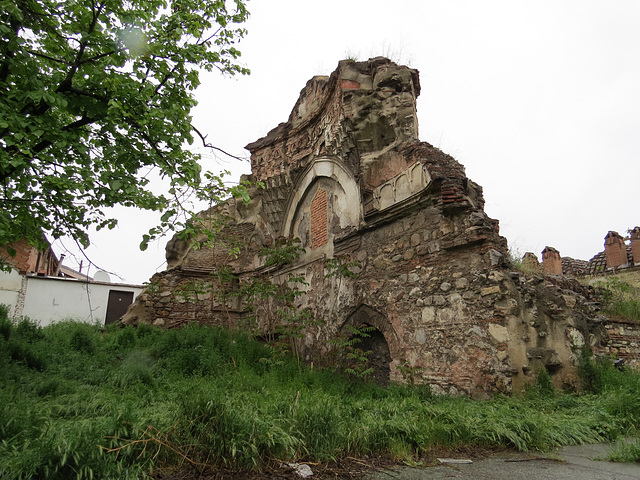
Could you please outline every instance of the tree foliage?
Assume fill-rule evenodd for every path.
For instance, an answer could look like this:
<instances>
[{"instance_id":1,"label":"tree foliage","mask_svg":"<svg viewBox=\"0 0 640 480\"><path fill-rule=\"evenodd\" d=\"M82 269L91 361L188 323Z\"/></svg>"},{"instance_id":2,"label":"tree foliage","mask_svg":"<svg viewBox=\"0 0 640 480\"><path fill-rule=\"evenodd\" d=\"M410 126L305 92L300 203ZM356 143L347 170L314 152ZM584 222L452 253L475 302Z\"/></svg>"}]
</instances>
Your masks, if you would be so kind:
<instances>
[{"instance_id":1,"label":"tree foliage","mask_svg":"<svg viewBox=\"0 0 640 480\"><path fill-rule=\"evenodd\" d=\"M25 238L33 244L42 243L42 230L56 238L69 234L87 247L89 226L113 228L118 221L106 214L104 209L118 204L163 212L163 226L172 226L185 195L199 187L202 181L198 155L184 147L203 137L192 123L191 108L195 105L194 90L199 84L199 69L214 70L227 74L248 73L238 62L240 53L233 45L247 33L241 25L248 17L244 0L0 0L0 246ZM166 195L153 192L148 177L152 169L165 179L169 187ZM160 231L157 227L143 244Z\"/></svg>"}]
</instances>

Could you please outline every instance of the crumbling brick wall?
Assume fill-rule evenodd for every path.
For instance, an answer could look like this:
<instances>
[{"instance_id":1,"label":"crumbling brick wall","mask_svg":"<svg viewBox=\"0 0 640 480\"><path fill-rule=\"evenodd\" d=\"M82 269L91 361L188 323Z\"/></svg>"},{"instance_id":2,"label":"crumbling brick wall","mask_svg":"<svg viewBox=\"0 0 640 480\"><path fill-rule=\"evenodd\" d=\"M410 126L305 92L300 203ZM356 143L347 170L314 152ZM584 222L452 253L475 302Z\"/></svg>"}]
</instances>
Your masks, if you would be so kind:
<instances>
[{"instance_id":1,"label":"crumbling brick wall","mask_svg":"<svg viewBox=\"0 0 640 480\"><path fill-rule=\"evenodd\" d=\"M208 222L223 212L228 222L214 243L195 250L192 243L175 238L167 245L168 270L153 277L150 286L123 319L123 323L148 322L171 327L194 321L231 327L245 326L267 335L274 325L263 317L249 315L247 304L237 297L227 296L230 272L238 289L259 277L284 282L291 273L306 281L298 302L313 315L295 349L315 363L331 363L335 340L348 326L368 325L376 329L376 339L388 345L389 364L382 371L393 381L401 381L407 369L415 373L414 380L431 385L434 391L483 397L498 392L509 392L531 381L539 368L547 368L558 384L575 382L576 352L587 342L602 342L604 330L595 322L590 290L569 279L515 273L509 266L506 240L499 235L498 222L485 215L482 188L466 177L463 165L417 137L416 99L420 92L418 72L380 57L364 62L342 61L329 77L314 77L304 88L288 120L249 146L253 174L246 179L263 182L266 188L254 190L249 205L234 201L200 215ZM303 252L291 265L267 265L260 250L282 238L298 238ZM332 275L328 259L358 262L355 278ZM377 363L386 362L387 349L376 347ZM228 245L238 246L235 256L228 256Z\"/></svg>"}]
</instances>

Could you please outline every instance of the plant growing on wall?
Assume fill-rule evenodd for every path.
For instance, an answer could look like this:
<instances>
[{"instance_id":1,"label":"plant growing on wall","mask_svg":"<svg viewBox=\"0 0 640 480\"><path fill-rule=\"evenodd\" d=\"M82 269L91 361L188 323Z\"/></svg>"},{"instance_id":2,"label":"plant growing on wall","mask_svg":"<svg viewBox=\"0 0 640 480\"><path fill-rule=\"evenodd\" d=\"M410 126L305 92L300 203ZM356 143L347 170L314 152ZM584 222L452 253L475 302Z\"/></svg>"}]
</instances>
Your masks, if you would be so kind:
<instances>
[{"instance_id":1,"label":"plant growing on wall","mask_svg":"<svg viewBox=\"0 0 640 480\"><path fill-rule=\"evenodd\" d=\"M360 267L360 262L356 260L351 260L347 255L339 255L325 260L325 278L333 280L333 285L331 297L331 305L329 311L329 316L331 316L335 307L339 295L342 287L342 280L345 278L355 278Z\"/></svg>"},{"instance_id":2,"label":"plant growing on wall","mask_svg":"<svg viewBox=\"0 0 640 480\"><path fill-rule=\"evenodd\" d=\"M298 239L290 239L278 238L271 247L263 247L260 251L260 256L264 258L264 267L268 270L262 275L248 279L238 292L250 314L250 326L266 333L266 339L278 356L282 356L292 348L297 357L299 353L296 344L296 339L301 337L303 329L311 324L313 320L309 309L302 307L297 300L304 293L304 289L308 284L303 276L294 272L279 273L279 270L294 263L304 250L301 246Z\"/></svg>"},{"instance_id":3,"label":"plant growing on wall","mask_svg":"<svg viewBox=\"0 0 640 480\"><path fill-rule=\"evenodd\" d=\"M424 367L413 365L406 360L402 360L402 361L397 367L397 369L400 373L407 384L414 385L416 384L416 379L419 379L421 374L425 369Z\"/></svg>"}]
</instances>

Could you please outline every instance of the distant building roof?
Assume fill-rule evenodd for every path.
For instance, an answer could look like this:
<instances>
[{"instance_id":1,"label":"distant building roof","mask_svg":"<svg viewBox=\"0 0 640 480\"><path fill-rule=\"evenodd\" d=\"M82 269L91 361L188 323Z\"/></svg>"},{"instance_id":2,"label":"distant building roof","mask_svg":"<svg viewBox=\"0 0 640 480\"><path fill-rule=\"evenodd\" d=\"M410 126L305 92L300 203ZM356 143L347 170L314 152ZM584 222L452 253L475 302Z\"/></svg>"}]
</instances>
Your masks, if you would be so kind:
<instances>
[{"instance_id":1,"label":"distant building roof","mask_svg":"<svg viewBox=\"0 0 640 480\"><path fill-rule=\"evenodd\" d=\"M562 268L563 274L568 275L579 276L584 275L588 272L591 264L587 261L579 259L575 259L570 257L562 257L561 260L562 264Z\"/></svg>"},{"instance_id":2,"label":"distant building roof","mask_svg":"<svg viewBox=\"0 0 640 480\"><path fill-rule=\"evenodd\" d=\"M94 279L86 274L84 274L76 271L66 266L62 265L60 267L59 276L77 279L82 280L91 281Z\"/></svg>"}]
</instances>

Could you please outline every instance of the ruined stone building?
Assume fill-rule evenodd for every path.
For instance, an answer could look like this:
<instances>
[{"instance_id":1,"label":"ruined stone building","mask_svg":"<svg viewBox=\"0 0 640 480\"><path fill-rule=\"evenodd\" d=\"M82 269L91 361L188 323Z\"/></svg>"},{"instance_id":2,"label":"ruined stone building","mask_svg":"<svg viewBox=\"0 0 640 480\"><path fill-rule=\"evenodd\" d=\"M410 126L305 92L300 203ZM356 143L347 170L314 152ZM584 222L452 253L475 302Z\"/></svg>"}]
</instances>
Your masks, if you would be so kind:
<instances>
[{"instance_id":1,"label":"ruined stone building","mask_svg":"<svg viewBox=\"0 0 640 480\"><path fill-rule=\"evenodd\" d=\"M199 237L200 245L174 237L167 247L168 270L152 277L151 285L123 319L124 323L147 322L168 327L194 322L238 327L249 318L246 302L237 296L220 296L222 272L231 273L228 290L238 289L257 276L285 283L293 274L306 281L296 301L312 315L295 347L306 359L330 363L335 344L330 342L352 327L373 326L368 342L378 380L402 381L407 372L439 393L460 393L479 397L520 388L542 368L548 369L557 384L575 382L576 355L585 342L604 352L609 342L608 330L593 308L589 289L568 278L538 275L526 276L510 268L506 240L499 235L498 222L485 215L482 188L465 176L464 167L453 158L418 138L416 99L420 93L419 72L381 57L362 62L342 61L330 76L315 76L305 86L288 120L246 147L251 153L252 176L246 179L265 185L252 191L250 203L234 200L200 215L206 223L211 215L223 213L229 221L213 244ZM269 264L260 249L275 244L278 238L297 238L303 251L295 261ZM354 276L332 275L331 258L353 265ZM277 327L259 314L253 328L265 335ZM234 256L228 254L233 239L238 240ZM630 350L629 359L639 352Z\"/></svg>"}]
</instances>

